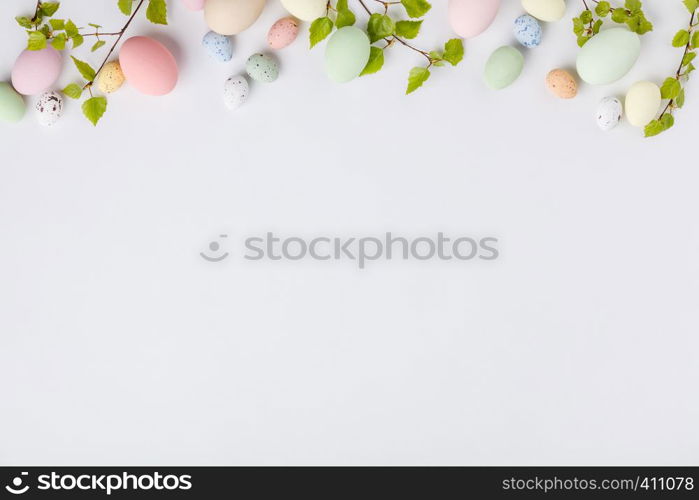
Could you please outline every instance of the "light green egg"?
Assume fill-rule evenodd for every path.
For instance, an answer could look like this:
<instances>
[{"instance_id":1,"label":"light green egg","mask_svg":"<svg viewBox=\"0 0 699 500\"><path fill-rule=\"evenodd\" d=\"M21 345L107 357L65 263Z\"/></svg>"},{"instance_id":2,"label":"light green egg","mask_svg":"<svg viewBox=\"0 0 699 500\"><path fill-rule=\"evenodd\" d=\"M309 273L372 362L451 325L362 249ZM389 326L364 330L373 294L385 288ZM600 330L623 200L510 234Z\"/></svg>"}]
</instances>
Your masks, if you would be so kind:
<instances>
[{"instance_id":1,"label":"light green egg","mask_svg":"<svg viewBox=\"0 0 699 500\"><path fill-rule=\"evenodd\" d=\"M510 46L504 46L499 48L491 55L486 64L484 75L486 83L492 88L498 90L506 88L514 82L520 75L522 71L524 63L524 58L521 52L515 48Z\"/></svg>"},{"instance_id":2,"label":"light green egg","mask_svg":"<svg viewBox=\"0 0 699 500\"><path fill-rule=\"evenodd\" d=\"M368 36L360 29L353 26L346 26L336 31L328 41L325 53L325 70L330 80L339 83L345 83L350 81L357 77L364 69L369 59L370 53L370 42Z\"/></svg>"},{"instance_id":3,"label":"light green egg","mask_svg":"<svg viewBox=\"0 0 699 500\"><path fill-rule=\"evenodd\" d=\"M577 59L577 71L582 80L592 85L604 85L612 83L624 77L631 69L639 57L641 45L640 37L626 28L614 28L601 32L593 37L580 49Z\"/></svg>"},{"instance_id":4,"label":"light green egg","mask_svg":"<svg viewBox=\"0 0 699 500\"><path fill-rule=\"evenodd\" d=\"M0 121L10 122L14 123L20 121L24 115L26 110L26 105L23 99L14 89L10 84L4 82L0 82Z\"/></svg>"},{"instance_id":5,"label":"light green egg","mask_svg":"<svg viewBox=\"0 0 699 500\"><path fill-rule=\"evenodd\" d=\"M246 63L246 70L248 74L253 80L264 83L271 83L277 80L279 73L279 65L276 59L270 55L258 53L251 56Z\"/></svg>"}]
</instances>

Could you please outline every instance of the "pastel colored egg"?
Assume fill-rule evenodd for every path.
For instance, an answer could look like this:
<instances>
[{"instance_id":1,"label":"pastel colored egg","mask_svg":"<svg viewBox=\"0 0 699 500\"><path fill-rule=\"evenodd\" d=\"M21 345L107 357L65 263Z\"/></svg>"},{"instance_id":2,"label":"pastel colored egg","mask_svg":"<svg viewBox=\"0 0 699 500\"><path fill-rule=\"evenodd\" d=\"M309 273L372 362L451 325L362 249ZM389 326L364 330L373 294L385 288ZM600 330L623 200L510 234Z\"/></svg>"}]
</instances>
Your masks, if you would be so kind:
<instances>
[{"instance_id":1,"label":"pastel colored egg","mask_svg":"<svg viewBox=\"0 0 699 500\"><path fill-rule=\"evenodd\" d=\"M522 6L527 13L544 22L554 22L559 20L565 15L566 7L565 0L522 0Z\"/></svg>"},{"instance_id":2,"label":"pastel colored egg","mask_svg":"<svg viewBox=\"0 0 699 500\"><path fill-rule=\"evenodd\" d=\"M131 38L124 43L119 54L119 60L123 73L130 85L143 94L155 96L167 95L175 88L178 78L178 67L175 58L165 46L152 38L141 36Z\"/></svg>"},{"instance_id":3,"label":"pastel colored egg","mask_svg":"<svg viewBox=\"0 0 699 500\"><path fill-rule=\"evenodd\" d=\"M525 47L532 48L539 46L542 38L542 29L540 24L537 19L529 15L525 14L516 19L514 25L514 35L518 42Z\"/></svg>"},{"instance_id":4,"label":"pastel colored egg","mask_svg":"<svg viewBox=\"0 0 699 500\"><path fill-rule=\"evenodd\" d=\"M36 95L42 93L53 85L60 75L62 64L62 58L60 53L50 45L45 48L37 51L24 50L17 59L12 70L11 80L13 86L18 93L25 95Z\"/></svg>"},{"instance_id":5,"label":"pastel colored egg","mask_svg":"<svg viewBox=\"0 0 699 500\"><path fill-rule=\"evenodd\" d=\"M326 16L327 0L281 0L283 7L291 14L301 20L310 22L320 17Z\"/></svg>"},{"instance_id":6,"label":"pastel colored egg","mask_svg":"<svg viewBox=\"0 0 699 500\"><path fill-rule=\"evenodd\" d=\"M4 82L0 82L0 121L14 123L20 121L24 116L26 109L26 105L21 95L17 93L9 83Z\"/></svg>"},{"instance_id":7,"label":"pastel colored egg","mask_svg":"<svg viewBox=\"0 0 699 500\"><path fill-rule=\"evenodd\" d=\"M524 63L524 58L521 52L516 48L509 46L503 46L494 51L486 63L484 75L486 83L493 89L498 90L505 88L512 84L520 75L522 71Z\"/></svg>"},{"instance_id":8,"label":"pastel colored egg","mask_svg":"<svg viewBox=\"0 0 699 500\"><path fill-rule=\"evenodd\" d=\"M47 91L40 96L36 104L35 108L37 115L38 122L44 126L52 126L58 121L62 114L64 101L62 96L56 92L52 91Z\"/></svg>"},{"instance_id":9,"label":"pastel colored egg","mask_svg":"<svg viewBox=\"0 0 699 500\"><path fill-rule=\"evenodd\" d=\"M295 18L287 17L279 20L273 24L268 33L267 40L270 48L279 50L285 48L295 41L299 33L299 24Z\"/></svg>"},{"instance_id":10,"label":"pastel colored egg","mask_svg":"<svg viewBox=\"0 0 699 500\"><path fill-rule=\"evenodd\" d=\"M500 5L500 0L449 0L448 9L448 18L451 26L455 33L464 38L472 38L477 36L484 32L493 22L498 12Z\"/></svg>"},{"instance_id":11,"label":"pastel colored egg","mask_svg":"<svg viewBox=\"0 0 699 500\"><path fill-rule=\"evenodd\" d=\"M599 104L597 108L596 120L597 124L601 130L606 131L612 130L614 128L618 125L623 115L623 107L621 101L615 97L605 97Z\"/></svg>"},{"instance_id":12,"label":"pastel colored egg","mask_svg":"<svg viewBox=\"0 0 699 500\"><path fill-rule=\"evenodd\" d=\"M265 54L254 54L246 61L246 72L253 80L264 83L270 83L275 81L279 75L279 66L277 60L272 56Z\"/></svg>"},{"instance_id":13,"label":"pastel colored egg","mask_svg":"<svg viewBox=\"0 0 699 500\"><path fill-rule=\"evenodd\" d=\"M227 108L231 110L234 110L241 106L248 99L249 93L249 85L247 79L241 75L236 75L227 79L224 85L224 103Z\"/></svg>"},{"instance_id":14,"label":"pastel colored egg","mask_svg":"<svg viewBox=\"0 0 699 500\"><path fill-rule=\"evenodd\" d=\"M241 33L253 24L259 17L265 5L265 0L206 0L204 8L205 18L207 24L212 31L224 35L235 35Z\"/></svg>"},{"instance_id":15,"label":"pastel colored egg","mask_svg":"<svg viewBox=\"0 0 699 500\"><path fill-rule=\"evenodd\" d=\"M193 11L198 11L203 9L206 0L183 0L183 2L186 8Z\"/></svg>"},{"instance_id":16,"label":"pastel colored egg","mask_svg":"<svg viewBox=\"0 0 699 500\"><path fill-rule=\"evenodd\" d=\"M625 101L626 117L631 125L637 127L643 127L656 118L662 101L660 88L655 83L647 81L642 81L634 84L627 93Z\"/></svg>"},{"instance_id":17,"label":"pastel colored egg","mask_svg":"<svg viewBox=\"0 0 699 500\"><path fill-rule=\"evenodd\" d=\"M330 80L339 83L346 83L357 77L365 68L370 56L370 41L365 32L355 26L346 26L337 30L330 38L326 46L325 57L325 70Z\"/></svg>"},{"instance_id":18,"label":"pastel colored egg","mask_svg":"<svg viewBox=\"0 0 699 500\"><path fill-rule=\"evenodd\" d=\"M120 64L119 61L109 61L104 67L100 73L97 80L98 87L100 91L106 94L113 93L120 89L125 81L125 77Z\"/></svg>"},{"instance_id":19,"label":"pastel colored egg","mask_svg":"<svg viewBox=\"0 0 699 500\"><path fill-rule=\"evenodd\" d=\"M210 31L203 37L202 44L209 56L213 59L219 62L227 62L231 60L233 56L233 43L230 37L225 35L221 35L212 31Z\"/></svg>"},{"instance_id":20,"label":"pastel colored egg","mask_svg":"<svg viewBox=\"0 0 699 500\"><path fill-rule=\"evenodd\" d=\"M576 67L581 79L590 84L597 85L604 85L612 83L622 78L629 72L636 62L640 53L641 44L639 36L625 28L613 28L601 32L590 39L580 50L577 57Z\"/></svg>"},{"instance_id":21,"label":"pastel colored egg","mask_svg":"<svg viewBox=\"0 0 699 500\"><path fill-rule=\"evenodd\" d=\"M551 93L557 97L564 99L573 99L577 94L578 91L576 79L568 72L562 69L554 69L546 76L546 86Z\"/></svg>"}]
</instances>

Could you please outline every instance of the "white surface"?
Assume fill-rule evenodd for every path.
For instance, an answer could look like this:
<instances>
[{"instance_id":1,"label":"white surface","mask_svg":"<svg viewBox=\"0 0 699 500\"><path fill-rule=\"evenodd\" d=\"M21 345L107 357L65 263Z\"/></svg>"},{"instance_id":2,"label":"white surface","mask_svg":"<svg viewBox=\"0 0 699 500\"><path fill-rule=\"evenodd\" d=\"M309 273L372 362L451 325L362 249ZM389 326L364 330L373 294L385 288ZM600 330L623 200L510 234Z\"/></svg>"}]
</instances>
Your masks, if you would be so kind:
<instances>
[{"instance_id":1,"label":"white surface","mask_svg":"<svg viewBox=\"0 0 699 500\"><path fill-rule=\"evenodd\" d=\"M134 23L131 34L152 34L172 48L181 64L181 82L174 93L164 98L143 97L127 87L111 98L105 121L93 130L72 101L55 129L41 129L30 114L20 125L0 127L0 464L695 464L699 452L697 388L699 339L698 174L693 152L699 114L699 86L693 81L675 130L652 141L625 125L607 135L597 130L593 113L604 95L619 95L637 79L661 80L675 69L681 53L667 42L688 20L680 1L645 1L657 31L643 38L642 58L628 78L608 88L584 87L574 102L557 101L547 94L543 78L553 67L573 67L576 48L569 21L580 5L571 0L565 20L546 27L543 47L526 52L525 72L513 88L499 93L485 89L479 72L492 49L513 41L511 23L520 12L519 2L507 1L490 31L466 44L466 61L456 69L440 68L426 87L411 97L402 96L406 74L421 58L396 46L382 74L337 87L322 75L322 48L309 52L304 39L280 53L283 74L275 85L254 85L249 103L232 114L221 105L224 79L242 69L247 55L264 48L267 28L282 14L273 1L255 27L237 38L235 60L223 66L206 58L199 42L206 30L202 17L173 2L170 28ZM233 258L220 265L205 264L197 255L213 236L226 231L235 239L271 230L287 235L418 234L497 234L502 258L492 264L378 263L362 272L347 264L252 263ZM0 10L0 79L6 79L25 38L11 18L31 9L29 0L3 0ZM114 1L66 0L62 9L81 23L98 22L108 29L123 22ZM430 48L450 37L443 1L438 0L418 44ZM76 72L67 65L60 84L72 82ZM99 58L81 47L78 56L97 63Z\"/></svg>"}]
</instances>

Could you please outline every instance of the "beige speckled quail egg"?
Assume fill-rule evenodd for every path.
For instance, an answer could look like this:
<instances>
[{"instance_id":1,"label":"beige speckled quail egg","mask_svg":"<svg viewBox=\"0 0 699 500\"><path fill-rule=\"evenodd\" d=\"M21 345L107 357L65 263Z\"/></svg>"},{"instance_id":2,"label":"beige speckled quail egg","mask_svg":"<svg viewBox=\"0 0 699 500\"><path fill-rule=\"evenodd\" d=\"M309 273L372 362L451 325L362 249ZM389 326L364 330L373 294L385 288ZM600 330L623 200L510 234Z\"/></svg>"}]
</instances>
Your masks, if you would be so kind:
<instances>
[{"instance_id":1,"label":"beige speckled quail egg","mask_svg":"<svg viewBox=\"0 0 699 500\"><path fill-rule=\"evenodd\" d=\"M100 91L107 94L115 92L122 86L125 81L125 76L120 65L119 61L111 61L104 66L98 77L98 87Z\"/></svg>"},{"instance_id":2,"label":"beige speckled quail egg","mask_svg":"<svg viewBox=\"0 0 699 500\"><path fill-rule=\"evenodd\" d=\"M247 79L241 75L235 75L227 79L224 85L224 105L230 110L234 110L241 106L247 99L249 94L249 85Z\"/></svg>"},{"instance_id":3,"label":"beige speckled quail egg","mask_svg":"<svg viewBox=\"0 0 699 500\"><path fill-rule=\"evenodd\" d=\"M63 97L55 91L47 91L40 95L36 104L35 108L37 115L38 122L44 126L52 126L58 121L62 114L63 110Z\"/></svg>"}]
</instances>

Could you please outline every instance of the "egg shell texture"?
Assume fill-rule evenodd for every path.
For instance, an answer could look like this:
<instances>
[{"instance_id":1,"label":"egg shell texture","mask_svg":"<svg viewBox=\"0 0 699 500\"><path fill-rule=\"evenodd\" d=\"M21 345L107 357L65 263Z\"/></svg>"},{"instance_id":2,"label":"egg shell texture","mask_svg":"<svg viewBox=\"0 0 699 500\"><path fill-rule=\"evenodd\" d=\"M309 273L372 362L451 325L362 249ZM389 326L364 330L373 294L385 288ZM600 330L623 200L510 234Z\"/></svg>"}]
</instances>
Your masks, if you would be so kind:
<instances>
[{"instance_id":1,"label":"egg shell texture","mask_svg":"<svg viewBox=\"0 0 699 500\"><path fill-rule=\"evenodd\" d=\"M236 75L227 79L224 85L224 103L227 108L231 110L234 110L241 106L248 98L249 94L249 85L247 79L241 75Z\"/></svg>"},{"instance_id":2,"label":"egg shell texture","mask_svg":"<svg viewBox=\"0 0 699 500\"><path fill-rule=\"evenodd\" d=\"M283 7L291 14L301 20L310 22L320 17L325 17L327 1L325 0L281 0Z\"/></svg>"},{"instance_id":3,"label":"egg shell texture","mask_svg":"<svg viewBox=\"0 0 699 500\"><path fill-rule=\"evenodd\" d=\"M257 20L265 6L265 0L207 0L204 7L205 20L210 29L215 32L224 35L235 35L241 33L253 24Z\"/></svg>"},{"instance_id":4,"label":"egg shell texture","mask_svg":"<svg viewBox=\"0 0 699 500\"><path fill-rule=\"evenodd\" d=\"M508 46L503 46L494 51L487 61L484 74L485 80L488 86L496 90L504 89L510 85L520 76L524 63L524 59L522 53L514 47Z\"/></svg>"},{"instance_id":5,"label":"egg shell texture","mask_svg":"<svg viewBox=\"0 0 699 500\"><path fill-rule=\"evenodd\" d=\"M606 97L598 104L597 111L596 120L599 128L604 131L608 131L616 127L619 123L623 115L623 107L621 101L615 97Z\"/></svg>"},{"instance_id":6,"label":"egg shell texture","mask_svg":"<svg viewBox=\"0 0 699 500\"><path fill-rule=\"evenodd\" d=\"M137 36L131 38L124 43L120 51L119 60L122 70L130 85L143 94L157 96L168 94L175 88L178 78L178 68L175 58L163 44L149 37Z\"/></svg>"},{"instance_id":7,"label":"egg shell texture","mask_svg":"<svg viewBox=\"0 0 699 500\"><path fill-rule=\"evenodd\" d=\"M528 48L533 48L540 45L542 37L542 29L537 19L529 15L526 14L519 17L515 20L513 32L515 37L520 44Z\"/></svg>"},{"instance_id":8,"label":"egg shell texture","mask_svg":"<svg viewBox=\"0 0 699 500\"><path fill-rule=\"evenodd\" d=\"M565 15L566 7L565 0L522 0L522 6L527 13L544 22L554 22L560 20Z\"/></svg>"},{"instance_id":9,"label":"egg shell texture","mask_svg":"<svg viewBox=\"0 0 699 500\"><path fill-rule=\"evenodd\" d=\"M233 42L229 36L219 34L210 30L202 39L202 44L211 58L219 62L227 62L231 60L233 56Z\"/></svg>"},{"instance_id":10,"label":"egg shell texture","mask_svg":"<svg viewBox=\"0 0 699 500\"><path fill-rule=\"evenodd\" d=\"M40 124L44 126L51 126L55 124L62 115L64 102L62 96L56 92L52 91L49 91L42 94L37 101L35 108L37 114L37 118Z\"/></svg>"},{"instance_id":11,"label":"egg shell texture","mask_svg":"<svg viewBox=\"0 0 699 500\"><path fill-rule=\"evenodd\" d=\"M574 77L568 72L562 69L554 69L546 76L546 85L550 92L556 96L563 99L571 99L575 97L578 91L577 87L577 83Z\"/></svg>"},{"instance_id":12,"label":"egg shell texture","mask_svg":"<svg viewBox=\"0 0 699 500\"><path fill-rule=\"evenodd\" d=\"M264 83L270 83L275 81L279 75L279 65L275 58L266 54L254 54L246 61L246 72L253 80Z\"/></svg>"},{"instance_id":13,"label":"egg shell texture","mask_svg":"<svg viewBox=\"0 0 699 500\"><path fill-rule=\"evenodd\" d=\"M193 11L198 11L203 9L206 0L183 0L183 2L186 8Z\"/></svg>"},{"instance_id":14,"label":"egg shell texture","mask_svg":"<svg viewBox=\"0 0 699 500\"><path fill-rule=\"evenodd\" d=\"M62 58L60 53L50 45L45 48L37 51L24 50L18 57L13 67L11 76L12 84L16 91L24 95L36 95L42 93L53 85L60 75L62 64Z\"/></svg>"},{"instance_id":15,"label":"egg shell texture","mask_svg":"<svg viewBox=\"0 0 699 500\"><path fill-rule=\"evenodd\" d=\"M639 127L643 127L656 118L662 101L660 88L655 83L647 81L642 81L634 84L627 93L625 101L626 116L628 121L632 126Z\"/></svg>"},{"instance_id":16,"label":"egg shell texture","mask_svg":"<svg viewBox=\"0 0 699 500\"><path fill-rule=\"evenodd\" d=\"M267 40L269 47L276 50L282 49L288 46L295 41L299 33L299 24L297 20L288 16L279 20L273 24L268 33Z\"/></svg>"},{"instance_id":17,"label":"egg shell texture","mask_svg":"<svg viewBox=\"0 0 699 500\"><path fill-rule=\"evenodd\" d=\"M629 72L636 62L640 54L641 42L639 36L625 28L612 28L601 32L590 39L579 51L576 63L577 71L583 81L595 85L603 85L610 84L622 78Z\"/></svg>"},{"instance_id":18,"label":"egg shell texture","mask_svg":"<svg viewBox=\"0 0 699 500\"><path fill-rule=\"evenodd\" d=\"M125 81L125 77L120 64L118 61L109 61L103 68L98 77L98 87L100 91L107 94L115 92L122 86Z\"/></svg>"},{"instance_id":19,"label":"egg shell texture","mask_svg":"<svg viewBox=\"0 0 699 500\"><path fill-rule=\"evenodd\" d=\"M464 38L472 38L481 34L492 24L498 12L500 5L500 0L449 0L448 9L448 18L451 26L455 33Z\"/></svg>"},{"instance_id":20,"label":"egg shell texture","mask_svg":"<svg viewBox=\"0 0 699 500\"><path fill-rule=\"evenodd\" d=\"M326 46L325 57L325 70L329 79L337 83L345 83L354 79L363 71L370 57L370 41L365 32L355 26L347 26L337 30L330 38Z\"/></svg>"},{"instance_id":21,"label":"egg shell texture","mask_svg":"<svg viewBox=\"0 0 699 500\"><path fill-rule=\"evenodd\" d=\"M26 105L21 95L17 93L13 87L8 83L4 82L0 82L0 121L12 123L20 121L23 117L26 111Z\"/></svg>"}]
</instances>

